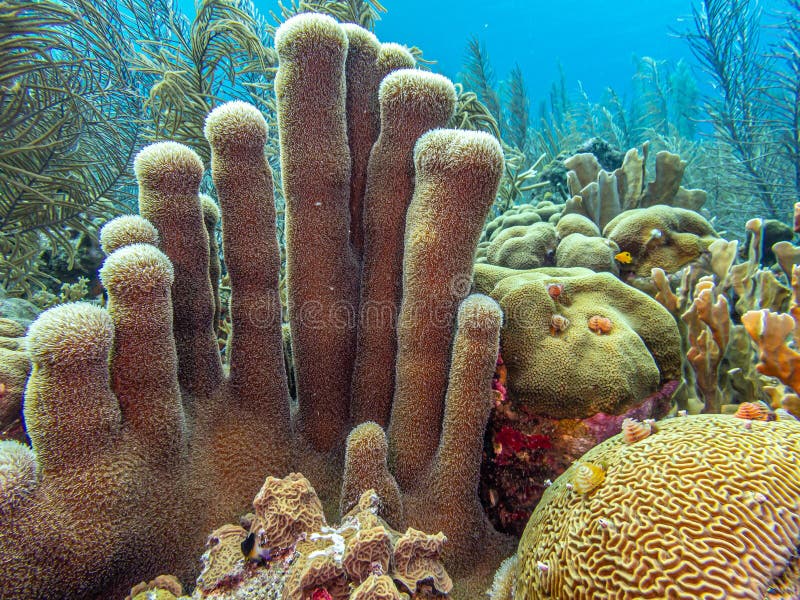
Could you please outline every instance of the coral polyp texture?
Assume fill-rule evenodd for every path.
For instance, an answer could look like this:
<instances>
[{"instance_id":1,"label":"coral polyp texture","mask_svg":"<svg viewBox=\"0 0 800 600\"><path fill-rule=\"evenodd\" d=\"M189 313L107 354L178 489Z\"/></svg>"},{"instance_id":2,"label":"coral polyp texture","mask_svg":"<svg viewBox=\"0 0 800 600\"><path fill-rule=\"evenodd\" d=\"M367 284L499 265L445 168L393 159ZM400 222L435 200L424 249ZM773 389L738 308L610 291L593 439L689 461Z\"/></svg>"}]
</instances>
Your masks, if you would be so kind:
<instances>
[{"instance_id":1,"label":"coral polyp texture","mask_svg":"<svg viewBox=\"0 0 800 600\"><path fill-rule=\"evenodd\" d=\"M669 273L675 272L683 266L699 258L718 237L709 222L698 213L687 209L662 205L657 205L646 208L626 210L610 220L603 230L603 235L616 244L622 252L630 252L631 262L623 267L639 276L649 276L652 268L660 268Z\"/></svg>"},{"instance_id":2,"label":"coral polyp texture","mask_svg":"<svg viewBox=\"0 0 800 600\"><path fill-rule=\"evenodd\" d=\"M26 327L13 320L0 318L0 440L9 439L24 440L25 432L22 423L21 414L23 394L27 378L31 368L29 355L26 348L25 341Z\"/></svg>"},{"instance_id":3,"label":"coral polyp texture","mask_svg":"<svg viewBox=\"0 0 800 600\"><path fill-rule=\"evenodd\" d=\"M194 598L313 600L388 600L412 597L420 600L449 597L453 583L442 562L442 549L447 540L443 534L432 535L408 527L404 533L394 529L377 515L381 501L373 490L366 490L338 524L328 524L313 486L302 475L294 473L284 478L268 477L253 504L255 514L246 517L248 528L232 524L222 525L210 535L202 558L203 570L198 578ZM274 536L276 522L282 524ZM243 548L250 548L246 557Z\"/></svg>"},{"instance_id":4,"label":"coral polyp texture","mask_svg":"<svg viewBox=\"0 0 800 600\"><path fill-rule=\"evenodd\" d=\"M525 407L534 413L550 417L586 418L600 412L618 415L638 405L665 382L680 377L680 334L672 316L654 300L608 273L597 273L581 268L567 269L553 268L519 271L480 264L475 267L476 288L499 302L506 316L502 336L503 356L508 372L508 391L511 404ZM553 298L552 285L562 286L559 294ZM569 324L554 326L555 316Z\"/></svg>"},{"instance_id":5,"label":"coral polyp texture","mask_svg":"<svg viewBox=\"0 0 800 600\"><path fill-rule=\"evenodd\" d=\"M782 586L796 577L800 542L800 467L796 458L800 448L800 423L795 421L747 422L731 416L704 415L661 420L651 435L630 445L619 434L589 451L546 491L530 520L519 546L513 586L504 579L496 584L498 590L516 589L513 594L492 597L518 600L611 598L616 599L714 598L760 599L787 592ZM593 465L592 485L579 489L575 482L584 481L588 464Z\"/></svg>"},{"instance_id":6,"label":"coral polyp texture","mask_svg":"<svg viewBox=\"0 0 800 600\"><path fill-rule=\"evenodd\" d=\"M489 415L502 314L493 299L471 292L472 257L504 168L500 144L488 134L441 128L453 112L454 88L445 78L404 69L380 83L387 72L412 65L409 53L396 46L377 46L371 35L317 14L303 14L286 21L275 34L279 66L276 78L278 131L271 134L259 110L240 101L221 105L209 115L205 126L218 205L198 193L204 170L198 154L169 140L145 147L136 158L140 216L117 220L104 231L104 247L111 252L100 273L108 294L107 308L72 303L46 311L31 327L28 337L33 370L27 384L24 412L33 454L14 445L0 447L0 463L7 469L0 489L0 596L12 598L122 597L133 585L170 571L187 586L196 577L197 556L208 533L244 514L266 478L301 472L312 482L329 519L351 509L366 489L378 491L378 512L393 528L429 531L451 577L455 598L472 598L486 587L496 566L512 549L510 540L496 532L485 517L477 493L484 431ZM263 146L275 134L279 135L286 213L287 294L298 408L292 412L284 363L279 253L272 177ZM219 263L213 226L222 217L222 250L230 286L230 332L223 361L217 337ZM403 554L408 571L425 564L434 549ZM362 597L385 592L385 582L371 575L362 582ZM376 323L360 317L364 310L379 304L384 322ZM243 530L224 529L225 544L241 545ZM359 206L364 230L354 234ZM359 288L361 268L372 287ZM58 560L41 549L58 547ZM376 143L364 166L365 148Z\"/></svg>"}]
</instances>

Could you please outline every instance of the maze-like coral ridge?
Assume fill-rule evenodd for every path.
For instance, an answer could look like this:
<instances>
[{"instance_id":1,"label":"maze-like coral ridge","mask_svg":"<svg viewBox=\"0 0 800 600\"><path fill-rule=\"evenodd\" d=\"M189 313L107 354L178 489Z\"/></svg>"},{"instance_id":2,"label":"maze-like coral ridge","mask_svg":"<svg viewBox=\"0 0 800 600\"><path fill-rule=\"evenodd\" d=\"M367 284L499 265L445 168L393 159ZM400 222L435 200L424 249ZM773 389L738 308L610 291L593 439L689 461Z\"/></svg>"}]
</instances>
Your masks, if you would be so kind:
<instances>
[{"instance_id":1,"label":"maze-like coral ridge","mask_svg":"<svg viewBox=\"0 0 800 600\"><path fill-rule=\"evenodd\" d=\"M567 599L764 598L775 576L798 560L795 551L800 540L800 464L796 459L800 446L800 425L796 422L744 422L731 416L707 415L672 419L660 422L656 432L635 444L626 444L620 434L589 451L582 460L607 465L605 481L586 496L577 493L568 483L578 462L551 486L531 518L520 545L515 599Z\"/></svg>"}]
</instances>

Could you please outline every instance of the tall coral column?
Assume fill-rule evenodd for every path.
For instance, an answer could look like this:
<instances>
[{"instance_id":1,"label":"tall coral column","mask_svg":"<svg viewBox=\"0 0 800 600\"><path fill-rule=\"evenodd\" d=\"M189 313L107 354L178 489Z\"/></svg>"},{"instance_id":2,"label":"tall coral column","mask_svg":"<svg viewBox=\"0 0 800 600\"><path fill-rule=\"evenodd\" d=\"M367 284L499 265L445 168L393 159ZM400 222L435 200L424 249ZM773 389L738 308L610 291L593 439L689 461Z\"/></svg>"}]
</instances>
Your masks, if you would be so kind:
<instances>
[{"instance_id":1,"label":"tall coral column","mask_svg":"<svg viewBox=\"0 0 800 600\"><path fill-rule=\"evenodd\" d=\"M280 63L275 81L281 154L282 177L286 208L287 277L289 312L299 411L298 429L317 451L328 451L344 436L349 420L350 381L355 352L355 315L358 299L358 265L350 240L350 153L347 140L345 70L348 42L346 34L331 17L313 14L303 14L288 20L279 27L274 38Z\"/></svg>"},{"instance_id":2,"label":"tall coral column","mask_svg":"<svg viewBox=\"0 0 800 600\"><path fill-rule=\"evenodd\" d=\"M276 215L273 197L272 175L264 153L267 136L267 125L261 113L253 106L240 102L231 102L223 105L211 112L206 120L205 133L212 150L212 171L224 218L223 241L226 265L231 282L230 306L232 327L229 349L230 373L229 385L238 402L274 424L273 445L288 447L291 439L288 386L282 353L281 308L279 293L280 255L276 231Z\"/></svg>"},{"instance_id":3,"label":"tall coral column","mask_svg":"<svg viewBox=\"0 0 800 600\"><path fill-rule=\"evenodd\" d=\"M179 362L179 380L183 389L197 395L206 396L212 393L222 381L222 370L213 323L216 308L209 272L209 243L198 192L203 172L203 166L199 156L190 149L174 142L163 142L148 146L137 155L134 166L139 184L139 208L141 216L149 220L159 231L162 249L172 262L175 270L175 281L173 285L174 329Z\"/></svg>"},{"instance_id":4,"label":"tall coral column","mask_svg":"<svg viewBox=\"0 0 800 600\"><path fill-rule=\"evenodd\" d=\"M367 166L371 150L381 129L378 99L378 88L385 76L395 69L414 67L415 60L408 50L398 44L386 43L382 45L372 33L357 25L348 23L340 25L348 38L348 50L346 62L346 79L347 93L346 104L348 139L351 158L350 199L350 237L356 257L360 260L363 249L363 231L362 222L364 195L366 186Z\"/></svg>"},{"instance_id":5,"label":"tall coral column","mask_svg":"<svg viewBox=\"0 0 800 600\"><path fill-rule=\"evenodd\" d=\"M454 110L456 95L452 83L444 77L423 71L402 69L388 75L380 86L381 123L380 134L372 150L368 167L363 219L365 248L362 274L356 361L353 375L352 412L354 423L374 421L385 427L388 423L394 389L394 369L386 366L394 364L397 344L396 327L402 291L402 268L406 214L414 189L413 149L418 138L428 130L445 125Z\"/></svg>"},{"instance_id":6,"label":"tall coral column","mask_svg":"<svg viewBox=\"0 0 800 600\"><path fill-rule=\"evenodd\" d=\"M398 483L406 489L417 485L433 460L439 440L447 382L448 362L458 305L470 292L473 257L484 219L495 197L503 167L503 156L499 143L486 133L439 129L423 135L415 146L416 182L406 224L403 270L403 295L398 324L397 379L389 429L390 457Z\"/></svg>"}]
</instances>

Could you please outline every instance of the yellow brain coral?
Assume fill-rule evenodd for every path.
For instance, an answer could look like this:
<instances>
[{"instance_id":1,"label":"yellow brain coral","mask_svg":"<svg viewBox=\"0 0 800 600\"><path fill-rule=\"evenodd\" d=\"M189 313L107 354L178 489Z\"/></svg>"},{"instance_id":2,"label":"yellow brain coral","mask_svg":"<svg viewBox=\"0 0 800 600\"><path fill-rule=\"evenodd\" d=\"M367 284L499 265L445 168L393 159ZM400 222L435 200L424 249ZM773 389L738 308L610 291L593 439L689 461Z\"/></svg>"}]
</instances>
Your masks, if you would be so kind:
<instances>
[{"instance_id":1,"label":"yellow brain coral","mask_svg":"<svg viewBox=\"0 0 800 600\"><path fill-rule=\"evenodd\" d=\"M626 444L620 434L592 449L549 488L530 519L519 546L515 600L558 599L662 599L667 598L762 599L773 585L779 593L797 567L800 529L800 423L794 421L750 422L720 414L662 420L654 433L634 444ZM577 493L569 484L577 468L587 461L607 466L604 481L589 496Z\"/></svg>"}]
</instances>

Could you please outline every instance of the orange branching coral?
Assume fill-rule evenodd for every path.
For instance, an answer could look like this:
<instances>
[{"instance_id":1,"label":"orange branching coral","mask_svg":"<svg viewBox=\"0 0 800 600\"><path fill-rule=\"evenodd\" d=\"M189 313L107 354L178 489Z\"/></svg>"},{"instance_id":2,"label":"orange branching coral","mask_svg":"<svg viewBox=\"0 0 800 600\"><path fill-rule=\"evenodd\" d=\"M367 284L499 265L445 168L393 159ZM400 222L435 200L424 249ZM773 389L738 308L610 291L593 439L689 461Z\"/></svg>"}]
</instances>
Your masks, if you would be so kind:
<instances>
[{"instance_id":1,"label":"orange branching coral","mask_svg":"<svg viewBox=\"0 0 800 600\"><path fill-rule=\"evenodd\" d=\"M719 367L729 342L732 323L729 313L729 305L724 295L717 293L712 279L704 277L696 284L693 302L681 317L687 325L688 337L690 346L686 355L696 374L696 384L704 402L704 413L720 413L721 392L718 386Z\"/></svg>"},{"instance_id":2,"label":"orange branching coral","mask_svg":"<svg viewBox=\"0 0 800 600\"><path fill-rule=\"evenodd\" d=\"M609 318L597 315L592 315L588 321L588 326L590 330L598 334L598 335L610 333L612 328L612 322Z\"/></svg>"},{"instance_id":3,"label":"orange branching coral","mask_svg":"<svg viewBox=\"0 0 800 600\"><path fill-rule=\"evenodd\" d=\"M742 323L750 336L757 343L759 351L759 362L756 369L763 374L776 377L795 391L800 391L800 354L796 350L789 346L788 339L792 334L796 325L794 318L789 314L782 314L763 309L756 311L749 311L742 316Z\"/></svg>"}]
</instances>

